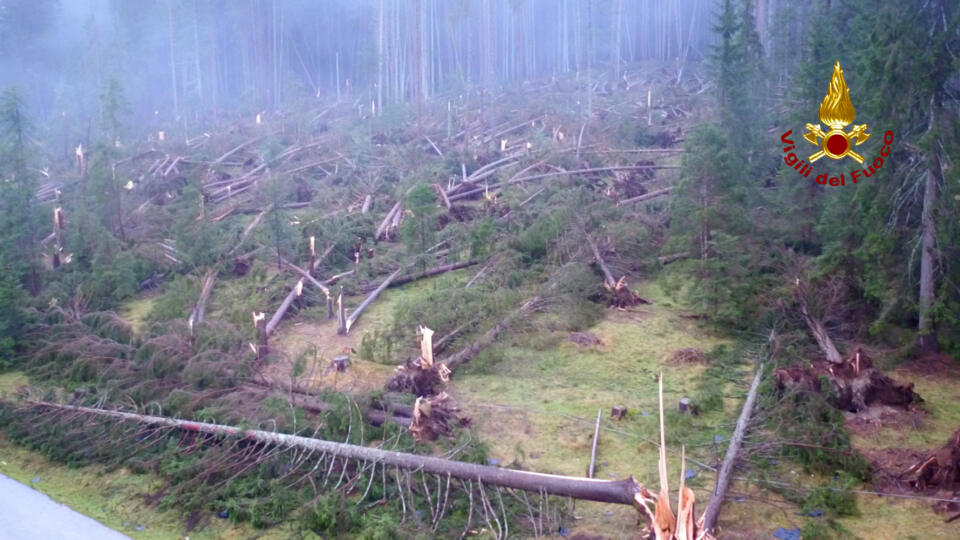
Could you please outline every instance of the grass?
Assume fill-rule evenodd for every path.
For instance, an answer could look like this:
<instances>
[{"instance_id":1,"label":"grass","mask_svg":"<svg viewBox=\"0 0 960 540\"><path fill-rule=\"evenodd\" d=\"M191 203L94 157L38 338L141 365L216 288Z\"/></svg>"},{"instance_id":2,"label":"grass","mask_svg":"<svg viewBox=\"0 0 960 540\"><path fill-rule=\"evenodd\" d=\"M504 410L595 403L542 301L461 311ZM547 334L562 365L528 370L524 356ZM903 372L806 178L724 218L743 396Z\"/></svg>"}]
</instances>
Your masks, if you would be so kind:
<instances>
[{"instance_id":1,"label":"grass","mask_svg":"<svg viewBox=\"0 0 960 540\"><path fill-rule=\"evenodd\" d=\"M566 334L518 336L493 348L453 377L452 391L466 412L472 416L482 439L488 443L491 456L504 465L515 463L532 470L581 476L586 475L597 408L605 410L597 456L597 478L623 478L632 475L642 484L657 488L657 464L659 429L657 418L657 376L663 371L671 486L677 488L680 471L680 446L685 445L689 456L709 463L726 450L726 443L714 444L714 434L729 439L740 403L732 383L724 390L731 396L720 410L710 411L698 417L681 416L674 411L681 396L695 397L706 365L672 365L670 355L679 348L696 347L706 351L728 342L699 329L693 321L680 317L681 309L667 305L663 293L655 284L643 284L638 292L655 303L624 311L608 310L603 320L587 330L603 341L597 348L581 348L568 340ZM576 515L581 518L571 528L576 532L622 537L636 531L636 510L581 502L576 504ZM712 473L688 461L686 469L694 469L698 475L689 481L701 502L706 500L713 481ZM615 421L608 418L611 407L624 404L630 412L624 421Z\"/></svg>"},{"instance_id":2,"label":"grass","mask_svg":"<svg viewBox=\"0 0 960 540\"><path fill-rule=\"evenodd\" d=\"M156 297L156 293L151 292L146 296L139 296L124 303L118 311L118 315L126 322L131 325L132 329L136 332L140 332L146 323L146 318L150 312L154 304Z\"/></svg>"},{"instance_id":3,"label":"grass","mask_svg":"<svg viewBox=\"0 0 960 540\"><path fill-rule=\"evenodd\" d=\"M281 527L266 531L256 531L246 526L238 526L228 521L209 516L207 526L189 533L184 532L183 517L176 509L163 511L147 504L142 496L160 488L163 483L158 476L134 474L123 468L110 471L101 466L73 468L49 461L41 455L9 442L5 433L0 432L0 473L33 487L65 505L135 539L168 539L188 537L195 540L200 539L289 538L293 531Z\"/></svg>"}]
</instances>

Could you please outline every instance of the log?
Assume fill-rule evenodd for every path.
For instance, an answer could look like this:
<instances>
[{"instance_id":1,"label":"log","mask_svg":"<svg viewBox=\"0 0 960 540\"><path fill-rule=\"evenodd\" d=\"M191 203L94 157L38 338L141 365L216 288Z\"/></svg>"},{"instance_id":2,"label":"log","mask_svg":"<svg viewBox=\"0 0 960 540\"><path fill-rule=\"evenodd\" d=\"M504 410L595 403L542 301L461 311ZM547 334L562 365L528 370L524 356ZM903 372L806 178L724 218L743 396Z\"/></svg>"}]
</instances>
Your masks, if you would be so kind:
<instances>
[{"instance_id":1,"label":"log","mask_svg":"<svg viewBox=\"0 0 960 540\"><path fill-rule=\"evenodd\" d=\"M288 261L284 261L288 266L292 270L293 270L299 274L305 279L307 280L316 287L323 291L325 295L330 296L330 292L329 288L315 278L309 273L307 271Z\"/></svg>"},{"instance_id":2,"label":"log","mask_svg":"<svg viewBox=\"0 0 960 540\"><path fill-rule=\"evenodd\" d=\"M445 273L476 265L480 261L474 260L448 264L429 269L419 273L401 276L391 281L389 287L400 286L411 282L436 276ZM362 292L368 293L377 287L367 286L362 289Z\"/></svg>"},{"instance_id":3,"label":"log","mask_svg":"<svg viewBox=\"0 0 960 540\"><path fill-rule=\"evenodd\" d=\"M262 137L258 137L240 144L219 157L212 162L211 161L211 165L218 165L233 154L249 145L254 143L262 139Z\"/></svg>"},{"instance_id":4,"label":"log","mask_svg":"<svg viewBox=\"0 0 960 540\"><path fill-rule=\"evenodd\" d=\"M622 200L617 203L617 206L621 206L626 204L645 201L671 193L673 187L668 187L658 190L652 191L642 195Z\"/></svg>"},{"instance_id":5,"label":"log","mask_svg":"<svg viewBox=\"0 0 960 540\"><path fill-rule=\"evenodd\" d=\"M722 503L730 482L734 464L751 418L758 391L759 385L763 371L763 363L757 366L756 373L752 382L738 420L724 459L718 473L716 486L704 514L704 530L710 533L715 531Z\"/></svg>"},{"instance_id":6,"label":"log","mask_svg":"<svg viewBox=\"0 0 960 540\"><path fill-rule=\"evenodd\" d=\"M600 424L602 413L602 408L599 408L595 424L589 467L588 474L588 478L593 478L595 469L595 461L598 441Z\"/></svg>"},{"instance_id":7,"label":"log","mask_svg":"<svg viewBox=\"0 0 960 540\"><path fill-rule=\"evenodd\" d=\"M189 316L191 326L204 322L206 305L212 293L213 287L218 273L216 269L212 269L206 273L202 282L201 292L197 301Z\"/></svg>"},{"instance_id":8,"label":"log","mask_svg":"<svg viewBox=\"0 0 960 540\"><path fill-rule=\"evenodd\" d=\"M430 137L426 135L424 135L425 138L436 152L437 153L439 157L443 158L444 154L442 152Z\"/></svg>"},{"instance_id":9,"label":"log","mask_svg":"<svg viewBox=\"0 0 960 540\"><path fill-rule=\"evenodd\" d=\"M295 299L299 296L302 291L302 278L294 285L277 310L266 325L266 331L268 335L272 334ZM314 270L329 254L333 250L334 246L332 243L321 255L314 260L313 267ZM311 282L323 290L325 286L311 277ZM305 272L298 267L295 267L299 272Z\"/></svg>"},{"instance_id":10,"label":"log","mask_svg":"<svg viewBox=\"0 0 960 540\"><path fill-rule=\"evenodd\" d=\"M393 218L394 214L399 213L402 203L403 202L398 201L387 214L377 229L375 239L378 240L384 238Z\"/></svg>"},{"instance_id":11,"label":"log","mask_svg":"<svg viewBox=\"0 0 960 540\"><path fill-rule=\"evenodd\" d=\"M512 313L491 328L476 341L453 355L442 363L452 372L460 365L469 361L481 350L496 340L499 335L512 324L515 319L524 315L531 311L537 306L541 299L539 296L535 296L528 300L516 311Z\"/></svg>"},{"instance_id":12,"label":"log","mask_svg":"<svg viewBox=\"0 0 960 540\"><path fill-rule=\"evenodd\" d=\"M612 289L616 287L616 280L603 259L596 244L588 233L586 233L585 237L593 253L595 260L602 271L604 276L604 283L608 288Z\"/></svg>"},{"instance_id":13,"label":"log","mask_svg":"<svg viewBox=\"0 0 960 540\"><path fill-rule=\"evenodd\" d=\"M446 192L438 183L433 185L435 191L443 204L448 211L451 207L451 204Z\"/></svg>"},{"instance_id":14,"label":"log","mask_svg":"<svg viewBox=\"0 0 960 540\"><path fill-rule=\"evenodd\" d=\"M398 268L379 285L375 290L371 292L363 302L352 311L350 315L346 318L344 326L344 334L348 333L356 321L362 313L390 284L398 275L402 268Z\"/></svg>"},{"instance_id":15,"label":"log","mask_svg":"<svg viewBox=\"0 0 960 540\"><path fill-rule=\"evenodd\" d=\"M361 214L367 214L372 206L372 196L369 194L367 194L364 199L361 209Z\"/></svg>"},{"instance_id":16,"label":"log","mask_svg":"<svg viewBox=\"0 0 960 540\"><path fill-rule=\"evenodd\" d=\"M390 466L465 480L478 481L488 485L613 504L633 505L636 494L646 493L645 488L636 482L632 476L621 480L600 480L540 473L454 461L437 457L399 452L373 447L368 447L281 433L239 428L231 426L125 412L36 401L29 401L34 406L145 424L163 426L181 430L220 436L234 436L283 448L296 448L360 461L380 463Z\"/></svg>"},{"instance_id":17,"label":"log","mask_svg":"<svg viewBox=\"0 0 960 540\"><path fill-rule=\"evenodd\" d=\"M243 243L249 235L261 222L266 213L272 208L272 204L271 206L257 214L244 230L236 245L228 252L228 256L233 253L242 246Z\"/></svg>"}]
</instances>

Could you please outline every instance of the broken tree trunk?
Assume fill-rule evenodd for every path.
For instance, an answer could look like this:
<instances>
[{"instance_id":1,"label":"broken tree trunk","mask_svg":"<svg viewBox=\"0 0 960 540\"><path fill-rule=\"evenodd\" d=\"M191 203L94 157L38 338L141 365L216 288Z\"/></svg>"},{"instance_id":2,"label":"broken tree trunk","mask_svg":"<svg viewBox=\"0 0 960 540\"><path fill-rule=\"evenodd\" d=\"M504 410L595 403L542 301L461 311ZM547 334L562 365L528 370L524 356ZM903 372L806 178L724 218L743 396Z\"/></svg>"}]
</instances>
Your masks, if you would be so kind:
<instances>
[{"instance_id":1,"label":"broken tree trunk","mask_svg":"<svg viewBox=\"0 0 960 540\"><path fill-rule=\"evenodd\" d=\"M595 469L595 461L598 441L600 424L602 413L602 408L600 408L596 419L590 460L588 472L588 478L593 478Z\"/></svg>"},{"instance_id":2,"label":"broken tree trunk","mask_svg":"<svg viewBox=\"0 0 960 540\"><path fill-rule=\"evenodd\" d=\"M268 335L273 333L278 325L296 298L302 294L303 280L301 279L294 285L277 310L266 325L266 331ZM320 256L314 260L313 269L317 267L333 249L334 245L331 244ZM321 283L310 278L312 282L323 290L327 288ZM299 272L305 272L297 267L296 267Z\"/></svg>"},{"instance_id":3,"label":"broken tree trunk","mask_svg":"<svg viewBox=\"0 0 960 540\"><path fill-rule=\"evenodd\" d=\"M315 278L309 273L307 271L288 261L284 261L290 269L301 275L305 279L322 291L329 297L330 293L329 288Z\"/></svg>"},{"instance_id":4,"label":"broken tree trunk","mask_svg":"<svg viewBox=\"0 0 960 540\"><path fill-rule=\"evenodd\" d=\"M367 194L364 199L361 209L361 214L367 214L372 206L372 196L369 194Z\"/></svg>"},{"instance_id":5,"label":"broken tree trunk","mask_svg":"<svg viewBox=\"0 0 960 540\"><path fill-rule=\"evenodd\" d=\"M725 494L729 486L734 464L751 418L763 369L763 364L758 366L736 425L734 433L719 471L715 488L704 515L704 530L711 532L716 529L719 514Z\"/></svg>"},{"instance_id":6,"label":"broken tree trunk","mask_svg":"<svg viewBox=\"0 0 960 540\"><path fill-rule=\"evenodd\" d=\"M401 208L402 202L398 201L387 214L377 229L375 239L379 240L385 238L386 235L395 214L399 212Z\"/></svg>"},{"instance_id":7,"label":"broken tree trunk","mask_svg":"<svg viewBox=\"0 0 960 540\"><path fill-rule=\"evenodd\" d=\"M238 427L117 411L33 401L34 406L145 424L164 426L181 430L207 434L233 436L285 448L297 448L348 459L379 463L404 469L465 480L478 481L488 485L613 504L633 505L637 494L649 495L646 489L631 477L621 480L599 480L540 473L454 461L432 456L405 453L300 436Z\"/></svg>"},{"instance_id":8,"label":"broken tree trunk","mask_svg":"<svg viewBox=\"0 0 960 540\"><path fill-rule=\"evenodd\" d=\"M390 284L396 277L403 268L398 268L389 276L373 291L367 297L350 315L344 322L343 334L347 334L353 325L362 313Z\"/></svg>"},{"instance_id":9,"label":"broken tree trunk","mask_svg":"<svg viewBox=\"0 0 960 540\"><path fill-rule=\"evenodd\" d=\"M481 350L497 339L500 334L512 324L514 320L525 315L535 309L541 299L538 295L526 301L518 310L512 313L491 328L476 341L453 355L442 363L452 372L460 365L469 361Z\"/></svg>"},{"instance_id":10,"label":"broken tree trunk","mask_svg":"<svg viewBox=\"0 0 960 540\"><path fill-rule=\"evenodd\" d=\"M390 287L400 286L411 282L432 277L478 264L478 260L467 261L443 265L418 273L401 276L393 280L389 284ZM361 290L366 293L376 289L369 286Z\"/></svg>"},{"instance_id":11,"label":"broken tree trunk","mask_svg":"<svg viewBox=\"0 0 960 540\"><path fill-rule=\"evenodd\" d=\"M206 305L211 295L218 272L214 269L207 272L204 277L200 294L198 300L190 314L189 319L191 327L204 321Z\"/></svg>"},{"instance_id":12,"label":"broken tree trunk","mask_svg":"<svg viewBox=\"0 0 960 540\"><path fill-rule=\"evenodd\" d=\"M617 283L615 278L603 259L596 244L589 234L585 234L585 237L593 253L595 260L602 271L604 275L604 283L608 288L613 289Z\"/></svg>"},{"instance_id":13,"label":"broken tree trunk","mask_svg":"<svg viewBox=\"0 0 960 540\"><path fill-rule=\"evenodd\" d=\"M673 187L669 187L649 192L645 194L630 198L619 201L617 204L619 206L631 203L640 202L648 200L671 193Z\"/></svg>"},{"instance_id":14,"label":"broken tree trunk","mask_svg":"<svg viewBox=\"0 0 960 540\"><path fill-rule=\"evenodd\" d=\"M830 363L839 364L843 361L841 355L833 343L821 321L809 314L806 303L801 294L797 294L801 313L806 323L817 343Z\"/></svg>"}]
</instances>

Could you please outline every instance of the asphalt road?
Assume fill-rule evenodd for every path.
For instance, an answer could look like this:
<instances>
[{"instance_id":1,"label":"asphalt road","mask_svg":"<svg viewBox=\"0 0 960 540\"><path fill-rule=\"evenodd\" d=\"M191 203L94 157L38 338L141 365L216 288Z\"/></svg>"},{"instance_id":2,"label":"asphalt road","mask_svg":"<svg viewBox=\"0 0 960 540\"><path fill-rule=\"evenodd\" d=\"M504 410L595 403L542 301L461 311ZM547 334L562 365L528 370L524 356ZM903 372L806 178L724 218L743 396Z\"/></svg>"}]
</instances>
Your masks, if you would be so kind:
<instances>
[{"instance_id":1,"label":"asphalt road","mask_svg":"<svg viewBox=\"0 0 960 540\"><path fill-rule=\"evenodd\" d=\"M0 474L0 536L5 540L114 540L129 539L130 538L105 526L91 518L77 512L64 505L54 501L44 494L26 485Z\"/></svg>"}]
</instances>

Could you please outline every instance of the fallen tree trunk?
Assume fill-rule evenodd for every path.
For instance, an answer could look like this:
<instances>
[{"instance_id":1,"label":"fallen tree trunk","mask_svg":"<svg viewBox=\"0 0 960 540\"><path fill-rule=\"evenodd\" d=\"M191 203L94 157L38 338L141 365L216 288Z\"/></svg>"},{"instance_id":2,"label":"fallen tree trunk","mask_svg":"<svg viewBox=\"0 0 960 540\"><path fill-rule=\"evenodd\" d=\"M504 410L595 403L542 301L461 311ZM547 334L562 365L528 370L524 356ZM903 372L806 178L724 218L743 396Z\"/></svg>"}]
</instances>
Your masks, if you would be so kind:
<instances>
[{"instance_id":1,"label":"fallen tree trunk","mask_svg":"<svg viewBox=\"0 0 960 540\"><path fill-rule=\"evenodd\" d=\"M191 327L204 321L206 305L212 293L213 287L219 272L215 269L207 272L203 279L201 291L198 300L190 314L189 319Z\"/></svg>"},{"instance_id":2,"label":"fallen tree trunk","mask_svg":"<svg viewBox=\"0 0 960 540\"><path fill-rule=\"evenodd\" d=\"M137 423L164 426L181 430L214 435L235 436L284 448L296 448L330 454L337 457L377 463L430 474L444 475L463 480L478 481L488 485L613 504L633 505L637 494L648 495L647 490L631 477L621 480L599 480L531 472L448 460L437 457L405 453L300 436L238 427L117 411L36 401L30 401L31 405L42 408L55 409Z\"/></svg>"},{"instance_id":3,"label":"fallen tree trunk","mask_svg":"<svg viewBox=\"0 0 960 540\"><path fill-rule=\"evenodd\" d=\"M608 288L613 289L616 285L616 280L603 259L596 244L588 233L584 235L593 253L594 257L604 276L604 283Z\"/></svg>"},{"instance_id":4,"label":"fallen tree trunk","mask_svg":"<svg viewBox=\"0 0 960 540\"><path fill-rule=\"evenodd\" d=\"M512 313L491 328L476 341L453 355L442 363L452 372L460 365L469 361L481 350L496 340L501 333L511 325L516 318L521 317L534 310L541 299L538 295L528 300L516 311Z\"/></svg>"},{"instance_id":5,"label":"fallen tree trunk","mask_svg":"<svg viewBox=\"0 0 960 540\"><path fill-rule=\"evenodd\" d=\"M272 334L293 302L302 292L302 279L295 284L278 309L271 318L266 325L266 335ZM334 245L330 245L321 255L315 259L313 269L314 271L320 263L333 249ZM316 283L323 289L323 284Z\"/></svg>"},{"instance_id":6,"label":"fallen tree trunk","mask_svg":"<svg viewBox=\"0 0 960 540\"><path fill-rule=\"evenodd\" d=\"M402 202L398 201L391 209L384 218L380 225L378 227L376 232L375 239L379 240L384 238L395 214L400 211Z\"/></svg>"},{"instance_id":7,"label":"fallen tree trunk","mask_svg":"<svg viewBox=\"0 0 960 540\"><path fill-rule=\"evenodd\" d=\"M820 320L810 315L805 302L800 295L796 295L799 299L800 310L803 317L814 338L826 357L828 361L834 364L841 364L843 360L841 355L833 343L829 335Z\"/></svg>"},{"instance_id":8,"label":"fallen tree trunk","mask_svg":"<svg viewBox=\"0 0 960 540\"><path fill-rule=\"evenodd\" d=\"M390 284L396 277L403 268L398 268L389 276L372 292L368 296L346 319L344 322L343 334L348 334L352 326L363 312Z\"/></svg>"},{"instance_id":9,"label":"fallen tree trunk","mask_svg":"<svg viewBox=\"0 0 960 540\"><path fill-rule=\"evenodd\" d=\"M474 260L448 264L429 269L419 273L401 276L391 281L388 286L393 287L402 285L418 280L436 276L445 273L476 265L480 261ZM361 292L368 293L377 287L367 286Z\"/></svg>"},{"instance_id":10,"label":"fallen tree trunk","mask_svg":"<svg viewBox=\"0 0 960 540\"><path fill-rule=\"evenodd\" d=\"M316 287L323 291L325 295L330 296L330 292L329 288L315 278L309 273L305 270L294 264L288 261L285 261L289 268L302 276L306 279L312 284Z\"/></svg>"},{"instance_id":11,"label":"fallen tree trunk","mask_svg":"<svg viewBox=\"0 0 960 540\"><path fill-rule=\"evenodd\" d=\"M668 194L672 192L672 186L658 190L652 191L642 195L622 200L617 203L617 207L626 204L645 201Z\"/></svg>"},{"instance_id":12,"label":"fallen tree trunk","mask_svg":"<svg viewBox=\"0 0 960 540\"><path fill-rule=\"evenodd\" d=\"M756 373L752 382L738 420L724 459L718 473L716 486L704 514L704 531L713 532L716 528L720 510L731 479L731 474L741 445L751 418L763 369L763 364L757 366Z\"/></svg>"}]
</instances>

